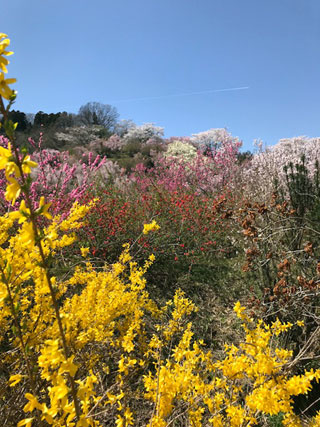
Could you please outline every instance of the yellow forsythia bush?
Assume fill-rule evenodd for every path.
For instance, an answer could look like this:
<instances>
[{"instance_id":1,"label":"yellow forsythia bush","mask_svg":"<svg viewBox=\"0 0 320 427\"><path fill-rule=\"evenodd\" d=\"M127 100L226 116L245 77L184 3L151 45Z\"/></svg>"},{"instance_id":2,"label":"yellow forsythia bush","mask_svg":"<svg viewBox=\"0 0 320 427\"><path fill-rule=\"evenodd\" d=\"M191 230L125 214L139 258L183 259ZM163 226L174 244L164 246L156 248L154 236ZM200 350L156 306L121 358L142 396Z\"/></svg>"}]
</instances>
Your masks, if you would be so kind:
<instances>
[{"instance_id":1,"label":"yellow forsythia bush","mask_svg":"<svg viewBox=\"0 0 320 427\"><path fill-rule=\"evenodd\" d=\"M125 246L122 254L116 263L97 269L88 261L83 260L65 276L52 274L52 266L59 258L60 250L74 243L76 234L92 204L87 206L74 205L67 218L51 217L50 206L42 197L35 207L30 198L30 170L37 166L26 152L20 153L16 147L14 135L15 124L8 120L7 115L16 94L9 87L15 79L5 79L9 40L4 34L0 34L0 111L4 118L4 127L10 141L7 148L0 147L0 169L4 170L7 181L6 199L14 204L18 197L22 196L18 207L0 218L0 417L2 425L33 426L114 426L144 425L159 427L172 425L199 426L207 425L236 427L262 425L266 416L282 414L284 426L303 426L302 421L294 414L292 396L307 393L311 388L311 382L320 380L320 371L306 371L299 376L291 373L291 352L278 346L278 336L293 326L277 321L270 325L250 319L238 302L234 309L242 323L246 337L239 346L231 345L225 347L225 357L218 361L200 342L193 339L192 324L188 320L197 307L179 290L165 306L159 308L150 298L146 290L145 273L155 259L152 255L141 268L131 259L129 246ZM143 233L157 230L156 221L144 226ZM320 426L320 414L308 423L312 426ZM81 248L82 255L87 256L86 248ZM46 225L40 220L41 216L46 218Z\"/></svg>"}]
</instances>

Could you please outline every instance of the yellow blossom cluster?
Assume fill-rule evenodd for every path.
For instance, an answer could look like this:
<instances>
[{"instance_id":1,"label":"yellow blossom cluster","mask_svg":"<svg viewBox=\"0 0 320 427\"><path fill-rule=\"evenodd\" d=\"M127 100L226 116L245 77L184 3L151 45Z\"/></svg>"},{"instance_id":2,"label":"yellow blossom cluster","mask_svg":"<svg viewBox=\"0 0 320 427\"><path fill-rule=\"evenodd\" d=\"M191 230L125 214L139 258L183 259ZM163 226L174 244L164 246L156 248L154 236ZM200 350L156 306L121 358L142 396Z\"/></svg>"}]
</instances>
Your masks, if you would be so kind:
<instances>
[{"instance_id":1,"label":"yellow blossom cluster","mask_svg":"<svg viewBox=\"0 0 320 427\"><path fill-rule=\"evenodd\" d=\"M225 427L230 426L238 427L260 425L263 416L283 414L284 419L283 424L297 427L302 426L302 421L294 414L292 397L309 392L312 388L311 383L320 379L320 370L309 370L300 375L290 375L286 368L292 357L292 352L278 347L274 343L277 336L292 326L278 321L269 327L260 320L257 324L246 315L244 307L237 303L235 307L238 317L244 321L243 327L246 333L245 341L238 347L234 345L226 346L226 357L219 361L214 361L211 353L203 349L199 343L192 341L191 323L187 324L180 341L173 349L169 358L161 359L163 343L160 339L153 339L152 344L155 360L156 372L144 376L144 383L146 390L145 397L152 400L155 406L154 415L150 421L149 426L165 427L170 423L172 413L176 416L179 406L185 418L187 409L188 425L199 426L208 425ZM319 425L320 414L313 420L311 425Z\"/></svg>"},{"instance_id":2,"label":"yellow blossom cluster","mask_svg":"<svg viewBox=\"0 0 320 427\"><path fill-rule=\"evenodd\" d=\"M152 222L148 224L144 224L143 229L143 234L147 235L150 231L154 231L160 229L160 227L156 222L154 219Z\"/></svg>"},{"instance_id":3,"label":"yellow blossom cluster","mask_svg":"<svg viewBox=\"0 0 320 427\"><path fill-rule=\"evenodd\" d=\"M48 388L47 397L43 400L32 393L27 393L26 397L30 402L23 407L24 412L32 412L37 411L42 413L42 418L49 424L56 425L58 419L65 419L68 425L73 425L71 421L76 418L75 408L70 395L70 384L68 378L75 375L78 369L77 365L73 362L75 355L67 357L63 351L54 308L50 296L47 273L44 267L39 248L35 242L33 226L28 219L30 214L21 209L21 202L19 210L5 215L0 221L0 241L5 243L0 248L0 270L1 274L0 287L0 339L12 335L13 345L17 348L23 346L22 350L27 358L37 358L37 366L39 370L39 382L44 380L52 385ZM56 251L74 242L75 235L62 235L61 229L74 230L81 225L80 220L90 208L76 205L72 208L70 216L63 221L58 217L53 218L51 224L42 230L42 251L48 257L54 255ZM80 418L84 418L89 406L94 400L93 388L95 381L88 381L95 376L86 374L83 380L79 378L77 394L80 402L86 411ZM7 364L14 364L17 374L12 375L9 380L11 387L22 381L31 381L25 368L26 358L17 360L8 357ZM50 280L55 289L57 298L63 299L65 293L68 289L68 283L61 283L51 275ZM20 224L16 233L10 236L12 228L15 224L17 219ZM82 420L80 425L98 425L92 420L86 421ZM36 417L27 417L18 424L22 426L24 421L32 422ZM61 311L62 321L66 322L68 316ZM19 319L15 318L14 314L19 314ZM24 334L19 337L19 330Z\"/></svg>"},{"instance_id":4,"label":"yellow blossom cluster","mask_svg":"<svg viewBox=\"0 0 320 427\"><path fill-rule=\"evenodd\" d=\"M8 46L10 45L10 41L6 34L0 32L0 69L3 71L0 71L0 95L5 99L9 100L15 92L8 86L11 84L15 83L16 79L13 78L9 79L5 79L4 73L7 73L7 68L6 68L9 63L8 59L5 57L12 54L13 52L7 50Z\"/></svg>"}]
</instances>

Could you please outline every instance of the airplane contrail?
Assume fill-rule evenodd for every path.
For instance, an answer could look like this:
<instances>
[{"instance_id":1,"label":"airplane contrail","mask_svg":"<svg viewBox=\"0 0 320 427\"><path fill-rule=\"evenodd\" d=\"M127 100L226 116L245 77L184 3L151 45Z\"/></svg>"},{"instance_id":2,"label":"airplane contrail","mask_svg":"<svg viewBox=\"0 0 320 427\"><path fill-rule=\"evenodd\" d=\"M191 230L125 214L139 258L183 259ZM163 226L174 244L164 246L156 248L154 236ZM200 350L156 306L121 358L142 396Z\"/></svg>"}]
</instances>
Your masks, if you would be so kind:
<instances>
[{"instance_id":1,"label":"airplane contrail","mask_svg":"<svg viewBox=\"0 0 320 427\"><path fill-rule=\"evenodd\" d=\"M186 96L204 94L214 93L219 92L234 91L245 90L249 89L249 86L243 86L241 87L236 87L219 89L215 89L202 91L192 92L173 94L157 96L146 97L134 98L124 99L116 101L112 101L112 103L116 103L127 102L135 101L152 100L169 98Z\"/></svg>"}]
</instances>

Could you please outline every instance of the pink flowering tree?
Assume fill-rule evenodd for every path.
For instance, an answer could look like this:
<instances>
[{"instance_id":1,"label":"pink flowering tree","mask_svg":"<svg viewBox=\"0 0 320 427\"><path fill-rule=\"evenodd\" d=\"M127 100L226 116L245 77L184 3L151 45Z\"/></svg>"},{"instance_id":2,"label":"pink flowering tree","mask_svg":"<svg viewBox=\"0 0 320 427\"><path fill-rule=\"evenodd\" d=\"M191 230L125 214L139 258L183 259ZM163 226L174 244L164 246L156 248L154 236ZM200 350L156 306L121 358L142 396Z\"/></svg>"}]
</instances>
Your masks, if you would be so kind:
<instances>
[{"instance_id":1,"label":"pink flowering tree","mask_svg":"<svg viewBox=\"0 0 320 427\"><path fill-rule=\"evenodd\" d=\"M180 187L193 189L199 192L213 192L218 191L226 185L231 183L233 175L233 171L236 166L236 159L242 142L237 138L232 137L225 129L210 129L212 130L195 135L190 140L180 141L173 141L167 145L167 152L155 159L155 164L153 168L148 169L142 165L138 165L132 175L132 179L144 188L154 185L162 185L167 189L173 191ZM208 146L211 147L208 151Z\"/></svg>"},{"instance_id":2,"label":"pink flowering tree","mask_svg":"<svg viewBox=\"0 0 320 427\"><path fill-rule=\"evenodd\" d=\"M70 152L61 152L51 149L42 149L42 136L41 134L38 143L29 138L29 142L35 150L32 155L32 160L38 162L38 167L32 170L32 183L30 189L30 195L35 205L41 196L45 196L47 201L52 203L51 212L54 214L61 214L66 215L74 202L81 200L84 195L98 180L107 182L109 177L121 176L121 169L115 165L104 157L95 156L90 152L83 153L79 161L68 153ZM2 210L5 211L12 209L10 203L6 201L5 196L6 181L3 172L0 175L0 197ZM0 145L6 147L8 143L6 138L0 136ZM16 203L19 204L19 198Z\"/></svg>"}]
</instances>

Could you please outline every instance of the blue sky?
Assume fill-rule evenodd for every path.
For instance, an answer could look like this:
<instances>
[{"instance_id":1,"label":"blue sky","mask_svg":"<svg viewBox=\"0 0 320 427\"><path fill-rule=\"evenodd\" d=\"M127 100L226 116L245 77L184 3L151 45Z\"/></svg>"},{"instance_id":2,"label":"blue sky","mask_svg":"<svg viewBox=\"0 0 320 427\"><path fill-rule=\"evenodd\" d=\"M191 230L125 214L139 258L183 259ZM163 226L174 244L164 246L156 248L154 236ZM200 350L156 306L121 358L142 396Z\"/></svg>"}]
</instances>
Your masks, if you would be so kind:
<instances>
[{"instance_id":1,"label":"blue sky","mask_svg":"<svg viewBox=\"0 0 320 427\"><path fill-rule=\"evenodd\" d=\"M55 112L60 111L77 112L80 106L92 100L116 106L122 119L131 119L138 124L151 122L164 127L166 136L186 136L212 128L224 127L244 141L243 150L253 150L252 140L259 137L270 146L282 138L303 135L320 136L320 0L60 0L1 0L1 31L8 34L15 54L11 59L8 77L17 77L18 98L15 108L25 112ZM248 86L248 89L214 92L213 90Z\"/></svg>"}]
</instances>

